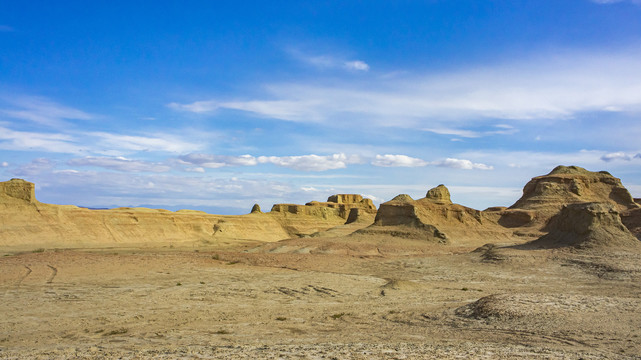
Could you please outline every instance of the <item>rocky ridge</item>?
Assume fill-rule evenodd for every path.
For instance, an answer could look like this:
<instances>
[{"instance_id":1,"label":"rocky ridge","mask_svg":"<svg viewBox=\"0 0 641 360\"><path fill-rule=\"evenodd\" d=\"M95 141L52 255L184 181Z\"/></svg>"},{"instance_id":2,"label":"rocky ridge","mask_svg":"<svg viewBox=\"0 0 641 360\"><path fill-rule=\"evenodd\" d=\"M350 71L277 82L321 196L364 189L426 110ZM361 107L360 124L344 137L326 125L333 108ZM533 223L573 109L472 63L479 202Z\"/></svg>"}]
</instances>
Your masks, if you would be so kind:
<instances>
[{"instance_id":1,"label":"rocky ridge","mask_svg":"<svg viewBox=\"0 0 641 360\"><path fill-rule=\"evenodd\" d=\"M505 244L522 244L530 242L535 246L580 248L616 246L636 246L641 233L641 207L617 178L606 172L593 172L574 166L559 166L546 175L535 177L525 185L522 197L510 207L493 207L481 211L453 203L448 188L442 185L429 189L425 197L416 200L405 194L400 194L376 209L372 201L357 194L339 194L330 196L325 202L312 201L305 204L275 204L269 213L263 213L255 204L250 214L237 216L214 215L196 211L172 211L137 208L123 208L104 210L91 210L74 206L49 205L38 202L35 197L35 185L19 178L0 183L0 210L1 218L0 246L57 245L63 247L100 246L131 243L162 244L178 242L198 242L209 243L238 240L267 242L300 237L333 237L354 234L359 236L400 237L444 244L467 245L481 245L489 241Z\"/></svg>"}]
</instances>

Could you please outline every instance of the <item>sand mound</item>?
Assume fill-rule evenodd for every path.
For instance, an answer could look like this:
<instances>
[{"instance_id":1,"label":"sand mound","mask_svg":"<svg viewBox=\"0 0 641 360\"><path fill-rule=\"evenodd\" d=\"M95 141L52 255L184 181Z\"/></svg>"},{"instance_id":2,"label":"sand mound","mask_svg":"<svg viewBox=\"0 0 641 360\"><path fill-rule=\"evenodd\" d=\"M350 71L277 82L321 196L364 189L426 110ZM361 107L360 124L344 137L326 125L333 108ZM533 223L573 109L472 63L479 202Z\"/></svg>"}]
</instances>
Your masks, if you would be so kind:
<instances>
[{"instance_id":1,"label":"sand mound","mask_svg":"<svg viewBox=\"0 0 641 360\"><path fill-rule=\"evenodd\" d=\"M622 223L619 214L614 205L607 203L582 203L565 205L560 213L551 219L546 229L550 233L529 244L539 247L560 247L593 248L626 247L641 249L639 242Z\"/></svg>"}]
</instances>

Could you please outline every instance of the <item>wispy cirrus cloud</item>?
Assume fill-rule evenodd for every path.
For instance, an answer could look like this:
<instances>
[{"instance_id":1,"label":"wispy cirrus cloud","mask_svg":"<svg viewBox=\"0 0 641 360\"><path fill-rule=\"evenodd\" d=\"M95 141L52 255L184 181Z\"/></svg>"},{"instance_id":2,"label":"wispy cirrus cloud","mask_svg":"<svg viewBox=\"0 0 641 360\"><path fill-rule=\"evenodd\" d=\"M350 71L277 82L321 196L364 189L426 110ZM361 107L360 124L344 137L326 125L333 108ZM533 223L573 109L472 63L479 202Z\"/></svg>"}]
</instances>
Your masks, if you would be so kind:
<instances>
[{"instance_id":1,"label":"wispy cirrus cloud","mask_svg":"<svg viewBox=\"0 0 641 360\"><path fill-rule=\"evenodd\" d=\"M95 118L95 116L78 109L63 105L43 97L29 96L4 96L0 98L5 103L1 105L0 113L10 118L29 121L38 124L53 127L60 127L65 125L65 121L70 120L89 120Z\"/></svg>"},{"instance_id":2,"label":"wispy cirrus cloud","mask_svg":"<svg viewBox=\"0 0 641 360\"><path fill-rule=\"evenodd\" d=\"M58 132L38 132L13 130L7 127L0 126L0 149L16 151L42 151L54 153L79 154L99 154L120 155L135 152L148 152L153 151L158 152L181 153L202 150L203 145L192 140L184 139L179 136L161 133L150 136L131 135L101 132L87 132L71 131L66 133Z\"/></svg>"},{"instance_id":3,"label":"wispy cirrus cloud","mask_svg":"<svg viewBox=\"0 0 641 360\"><path fill-rule=\"evenodd\" d=\"M115 170L125 172L152 172L156 173L167 172L171 170L171 166L160 163L128 159L124 157L86 157L68 160L67 164L71 166L96 167Z\"/></svg>"},{"instance_id":4,"label":"wispy cirrus cloud","mask_svg":"<svg viewBox=\"0 0 641 360\"><path fill-rule=\"evenodd\" d=\"M76 137L71 135L59 133L32 132L26 131L17 131L4 127L0 126L0 149L17 151L43 151L55 153L80 153L84 151L84 148Z\"/></svg>"},{"instance_id":5,"label":"wispy cirrus cloud","mask_svg":"<svg viewBox=\"0 0 641 360\"><path fill-rule=\"evenodd\" d=\"M561 54L547 54L514 62L436 74L413 74L409 77L382 79L375 76L357 83L338 81L330 84L304 83L290 83L270 84L264 87L265 96L246 100L207 99L184 104L173 103L169 106L178 110L201 113L224 109L240 110L260 117L299 122L313 122L336 126L363 125L407 127L442 133L459 131L457 135L471 137L484 135L483 133L465 129L462 125L499 119L499 124L506 125L506 121L568 120L584 112L641 112L641 83L635 80L641 77L641 50L627 49L609 53L589 52L577 52ZM495 133L510 133L515 130L496 128Z\"/></svg>"},{"instance_id":6,"label":"wispy cirrus cloud","mask_svg":"<svg viewBox=\"0 0 641 360\"><path fill-rule=\"evenodd\" d=\"M637 5L641 5L641 0L589 0L592 2L598 4L603 4L603 5L619 3L629 2Z\"/></svg>"},{"instance_id":7,"label":"wispy cirrus cloud","mask_svg":"<svg viewBox=\"0 0 641 360\"><path fill-rule=\"evenodd\" d=\"M84 135L94 138L95 143L93 148L95 152L102 153L119 153L135 151L150 152L159 152L182 153L197 151L203 148L204 144L175 135L164 133L157 133L150 136L110 133L104 132L89 132Z\"/></svg>"},{"instance_id":8,"label":"wispy cirrus cloud","mask_svg":"<svg viewBox=\"0 0 641 360\"><path fill-rule=\"evenodd\" d=\"M498 124L494 125L492 130L472 130L456 128L447 128L443 127L435 128L425 128L421 130L425 131L430 132L442 135L452 135L465 138L477 138L494 135L511 135L517 133L519 129L517 129L512 126L504 124Z\"/></svg>"},{"instance_id":9,"label":"wispy cirrus cloud","mask_svg":"<svg viewBox=\"0 0 641 360\"><path fill-rule=\"evenodd\" d=\"M322 54L314 54L305 52L299 49L290 48L286 51L291 57L303 63L316 68L323 69L341 69L356 71L361 71L365 72L370 70L370 66L365 61L356 59L348 59L336 55Z\"/></svg>"}]
</instances>

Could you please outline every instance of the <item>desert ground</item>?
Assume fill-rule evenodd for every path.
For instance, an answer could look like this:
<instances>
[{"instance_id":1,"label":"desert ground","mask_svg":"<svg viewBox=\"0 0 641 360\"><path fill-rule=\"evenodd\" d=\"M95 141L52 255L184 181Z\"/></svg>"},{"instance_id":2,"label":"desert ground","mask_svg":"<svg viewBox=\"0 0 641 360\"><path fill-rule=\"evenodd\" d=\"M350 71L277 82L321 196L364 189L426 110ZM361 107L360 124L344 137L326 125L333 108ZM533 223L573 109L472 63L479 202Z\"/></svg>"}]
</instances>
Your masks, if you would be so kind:
<instances>
[{"instance_id":1,"label":"desert ground","mask_svg":"<svg viewBox=\"0 0 641 360\"><path fill-rule=\"evenodd\" d=\"M99 358L203 358L330 359L518 358L611 359L641 358L641 260L639 254L622 251L596 255L564 250L526 250L510 247L488 247L477 249L427 244L414 240L351 236L335 238L295 239L266 246L252 243L185 246L181 248L137 248L42 250L3 254L0 263L0 314L0 359Z\"/></svg>"}]
</instances>

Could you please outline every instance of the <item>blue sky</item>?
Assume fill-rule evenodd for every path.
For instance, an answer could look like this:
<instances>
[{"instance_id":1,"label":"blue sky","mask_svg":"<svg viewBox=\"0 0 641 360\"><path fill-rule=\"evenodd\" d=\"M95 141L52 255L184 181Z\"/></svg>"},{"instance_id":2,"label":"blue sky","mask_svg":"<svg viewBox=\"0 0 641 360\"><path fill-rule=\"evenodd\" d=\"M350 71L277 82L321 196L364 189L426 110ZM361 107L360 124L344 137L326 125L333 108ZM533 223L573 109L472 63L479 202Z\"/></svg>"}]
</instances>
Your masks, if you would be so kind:
<instances>
[{"instance_id":1,"label":"blue sky","mask_svg":"<svg viewBox=\"0 0 641 360\"><path fill-rule=\"evenodd\" d=\"M514 203L529 178L546 173L558 164L583 166L591 170L609 170L638 198L641 192L641 2L632 0L430 1L244 1L0 1L0 179L19 177L36 183L39 201L92 207L147 206L174 210L188 208L224 214L246 213L256 201L265 209L278 202L303 203L337 193L360 193L380 203L402 192L421 198L429 188L442 183L449 187L454 201L477 209Z\"/></svg>"}]
</instances>

